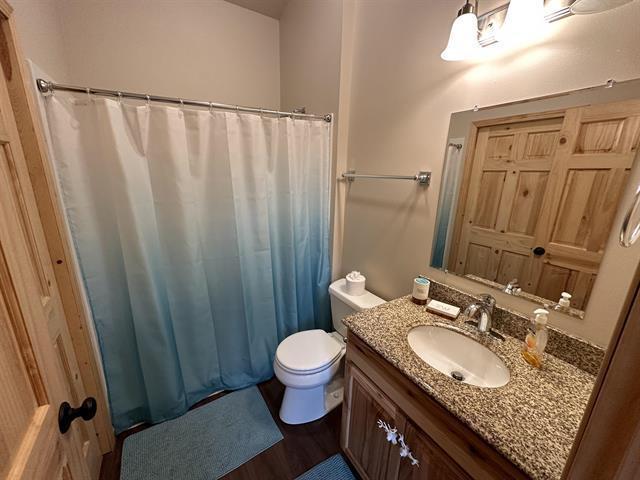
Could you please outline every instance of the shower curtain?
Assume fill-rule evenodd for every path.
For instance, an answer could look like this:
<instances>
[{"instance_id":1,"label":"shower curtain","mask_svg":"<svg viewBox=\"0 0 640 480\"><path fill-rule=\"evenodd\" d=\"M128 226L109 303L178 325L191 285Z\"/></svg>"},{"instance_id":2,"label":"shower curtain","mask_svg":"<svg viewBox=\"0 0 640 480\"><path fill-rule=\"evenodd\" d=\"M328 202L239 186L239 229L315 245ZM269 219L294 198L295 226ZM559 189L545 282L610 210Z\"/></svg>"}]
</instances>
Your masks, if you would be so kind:
<instances>
[{"instance_id":1,"label":"shower curtain","mask_svg":"<svg viewBox=\"0 0 640 480\"><path fill-rule=\"evenodd\" d=\"M188 407L216 390L241 388L270 378L276 346L284 337L300 330L331 327L327 287L330 279L329 246L330 161L331 143L330 125L325 122L148 105L135 105L108 99L72 97L57 93L45 101L56 174L99 339L114 426L118 432L138 422L159 422L184 413Z\"/></svg>"}]
</instances>

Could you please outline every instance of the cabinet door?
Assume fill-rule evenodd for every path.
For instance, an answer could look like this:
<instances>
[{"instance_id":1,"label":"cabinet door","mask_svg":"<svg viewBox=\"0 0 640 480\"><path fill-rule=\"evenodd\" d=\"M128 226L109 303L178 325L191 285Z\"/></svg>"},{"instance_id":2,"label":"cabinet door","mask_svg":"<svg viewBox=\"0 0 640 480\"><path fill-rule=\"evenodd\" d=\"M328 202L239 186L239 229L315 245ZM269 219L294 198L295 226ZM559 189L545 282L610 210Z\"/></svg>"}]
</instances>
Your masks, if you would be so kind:
<instances>
[{"instance_id":1,"label":"cabinet door","mask_svg":"<svg viewBox=\"0 0 640 480\"><path fill-rule=\"evenodd\" d=\"M411 453L411 457L415 459L419 463L413 464L410 457L405 457L400 460L400 465L397 480L454 480L471 479L428 435L423 432L410 421L406 421L405 425L401 428L404 436L404 441Z\"/></svg>"},{"instance_id":2,"label":"cabinet door","mask_svg":"<svg viewBox=\"0 0 640 480\"><path fill-rule=\"evenodd\" d=\"M347 391L347 399L346 406L343 416L342 446L346 454L363 478L368 480L389 479L396 479L399 460L399 452L398 447L387 440L387 435L384 429L379 427L379 421L384 422L392 428L396 428L397 423L401 418L396 406L361 372L348 361L346 367Z\"/></svg>"}]
</instances>

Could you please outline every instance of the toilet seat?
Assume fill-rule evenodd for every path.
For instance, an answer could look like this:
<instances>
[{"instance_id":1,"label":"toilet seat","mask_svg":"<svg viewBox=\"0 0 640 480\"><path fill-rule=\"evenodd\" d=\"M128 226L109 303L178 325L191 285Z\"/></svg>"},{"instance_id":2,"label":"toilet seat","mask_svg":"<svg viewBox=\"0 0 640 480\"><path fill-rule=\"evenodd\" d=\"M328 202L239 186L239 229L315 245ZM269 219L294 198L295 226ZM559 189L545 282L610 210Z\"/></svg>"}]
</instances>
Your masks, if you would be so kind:
<instances>
[{"instance_id":1,"label":"toilet seat","mask_svg":"<svg viewBox=\"0 0 640 480\"><path fill-rule=\"evenodd\" d=\"M323 330L317 329L295 333L281 342L276 351L276 361L279 367L292 374L301 375L311 375L327 369L342 357L344 347L334 337Z\"/></svg>"}]
</instances>

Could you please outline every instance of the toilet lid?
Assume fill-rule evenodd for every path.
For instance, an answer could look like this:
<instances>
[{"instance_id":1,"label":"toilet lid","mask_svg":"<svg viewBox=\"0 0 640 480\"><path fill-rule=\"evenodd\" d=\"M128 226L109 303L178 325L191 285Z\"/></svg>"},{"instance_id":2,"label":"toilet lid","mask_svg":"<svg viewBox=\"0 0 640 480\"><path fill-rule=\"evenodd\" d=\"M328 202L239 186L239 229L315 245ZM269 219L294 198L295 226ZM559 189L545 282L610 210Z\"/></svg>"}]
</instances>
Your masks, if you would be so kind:
<instances>
[{"instance_id":1,"label":"toilet lid","mask_svg":"<svg viewBox=\"0 0 640 480\"><path fill-rule=\"evenodd\" d=\"M334 359L341 353L342 345L330 335L323 330L317 329L295 333L283 340L278 347L276 353L276 360L286 369L298 372L311 373L322 369L333 362Z\"/></svg>"}]
</instances>

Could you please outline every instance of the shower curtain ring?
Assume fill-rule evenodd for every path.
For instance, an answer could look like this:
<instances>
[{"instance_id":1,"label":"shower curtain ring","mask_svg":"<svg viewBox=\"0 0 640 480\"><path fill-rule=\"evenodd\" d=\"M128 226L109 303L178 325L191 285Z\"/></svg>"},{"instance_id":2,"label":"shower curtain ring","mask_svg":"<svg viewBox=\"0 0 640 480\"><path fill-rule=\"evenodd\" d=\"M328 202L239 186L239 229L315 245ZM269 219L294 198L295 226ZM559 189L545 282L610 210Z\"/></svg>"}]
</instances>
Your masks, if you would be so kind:
<instances>
[{"instance_id":1,"label":"shower curtain ring","mask_svg":"<svg viewBox=\"0 0 640 480\"><path fill-rule=\"evenodd\" d=\"M209 114L212 115L213 115L213 103L211 102L209 102Z\"/></svg>"},{"instance_id":2,"label":"shower curtain ring","mask_svg":"<svg viewBox=\"0 0 640 480\"><path fill-rule=\"evenodd\" d=\"M180 98L179 101L180 101L181 109L184 109L184 102L182 98Z\"/></svg>"},{"instance_id":3,"label":"shower curtain ring","mask_svg":"<svg viewBox=\"0 0 640 480\"><path fill-rule=\"evenodd\" d=\"M263 108L258 109L260 110L260 117L263 118L263 114L264 114Z\"/></svg>"},{"instance_id":4,"label":"shower curtain ring","mask_svg":"<svg viewBox=\"0 0 640 480\"><path fill-rule=\"evenodd\" d=\"M91 94L91 90L88 86L86 89L86 91L88 99L89 104L92 100Z\"/></svg>"},{"instance_id":5,"label":"shower curtain ring","mask_svg":"<svg viewBox=\"0 0 640 480\"><path fill-rule=\"evenodd\" d=\"M119 92L117 92L118 98L118 103L121 104L122 104L122 96L123 98L122 92L117 91Z\"/></svg>"},{"instance_id":6,"label":"shower curtain ring","mask_svg":"<svg viewBox=\"0 0 640 480\"><path fill-rule=\"evenodd\" d=\"M235 109L237 114L239 114L239 105L235 105Z\"/></svg>"},{"instance_id":7,"label":"shower curtain ring","mask_svg":"<svg viewBox=\"0 0 640 480\"><path fill-rule=\"evenodd\" d=\"M146 104L147 108L150 108L150 100L151 102L150 95L148 94L145 95L146 100Z\"/></svg>"}]
</instances>

